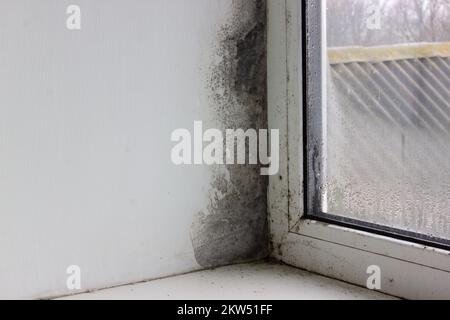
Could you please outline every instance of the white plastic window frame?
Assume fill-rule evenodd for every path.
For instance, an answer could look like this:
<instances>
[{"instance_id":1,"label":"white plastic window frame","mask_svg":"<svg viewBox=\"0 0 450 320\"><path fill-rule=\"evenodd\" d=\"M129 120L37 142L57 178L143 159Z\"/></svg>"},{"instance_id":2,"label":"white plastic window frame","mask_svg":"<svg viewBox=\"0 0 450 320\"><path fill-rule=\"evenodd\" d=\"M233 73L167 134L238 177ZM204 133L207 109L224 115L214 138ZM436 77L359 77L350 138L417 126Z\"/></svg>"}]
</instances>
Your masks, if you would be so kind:
<instances>
[{"instance_id":1,"label":"white plastic window frame","mask_svg":"<svg viewBox=\"0 0 450 320\"><path fill-rule=\"evenodd\" d=\"M270 177L268 195L269 219L272 253L273 257L287 264L360 286L366 287L371 265L379 267L381 272L381 292L406 299L450 299L450 251L422 245L415 243L309 219L304 217L303 168L304 158L303 141L302 50L302 40L300 0L268 0L268 119L270 129L280 129L280 168L279 175Z\"/></svg>"}]
</instances>

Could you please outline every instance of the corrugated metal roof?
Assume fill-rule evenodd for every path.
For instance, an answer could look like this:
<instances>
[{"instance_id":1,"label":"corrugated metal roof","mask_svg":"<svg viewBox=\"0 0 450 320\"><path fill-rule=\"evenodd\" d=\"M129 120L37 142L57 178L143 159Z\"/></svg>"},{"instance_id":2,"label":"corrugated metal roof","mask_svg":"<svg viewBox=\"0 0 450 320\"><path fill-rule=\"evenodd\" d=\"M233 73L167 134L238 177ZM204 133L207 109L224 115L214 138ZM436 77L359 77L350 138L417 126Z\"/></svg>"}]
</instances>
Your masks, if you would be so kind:
<instances>
[{"instance_id":1,"label":"corrugated metal roof","mask_svg":"<svg viewBox=\"0 0 450 320\"><path fill-rule=\"evenodd\" d=\"M341 49L334 49L330 61L333 84L338 88L337 92L339 96L346 95L345 99L357 108L361 108L398 126L405 127L411 126L425 129L434 134L450 133L450 44L440 45L402 46L388 48L380 47L360 49L351 48ZM416 57L410 58L413 52L420 52L420 58ZM384 58L380 50L386 50ZM369 61L370 57L376 57L375 61ZM356 61L351 61L353 56ZM433 53L438 55L428 55ZM405 56L409 58L401 58Z\"/></svg>"}]
</instances>

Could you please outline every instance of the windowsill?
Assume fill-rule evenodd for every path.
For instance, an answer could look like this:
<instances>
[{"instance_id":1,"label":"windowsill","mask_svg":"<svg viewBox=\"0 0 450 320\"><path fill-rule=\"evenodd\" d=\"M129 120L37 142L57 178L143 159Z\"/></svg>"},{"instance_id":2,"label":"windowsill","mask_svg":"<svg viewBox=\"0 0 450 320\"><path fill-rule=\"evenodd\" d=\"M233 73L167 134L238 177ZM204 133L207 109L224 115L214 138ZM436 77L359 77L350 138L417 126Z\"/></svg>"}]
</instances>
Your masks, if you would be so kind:
<instances>
[{"instance_id":1,"label":"windowsill","mask_svg":"<svg viewBox=\"0 0 450 320\"><path fill-rule=\"evenodd\" d=\"M198 272L162 279L97 291L89 293L76 295L63 298L71 300L82 299L92 300L97 299L104 300L115 299L134 300L163 299L186 299L201 300L205 299L212 300L222 299L227 300L264 300L268 299L279 300L344 300L391 299L395 298L373 291L317 275L291 267L274 263L260 263L236 265Z\"/></svg>"}]
</instances>

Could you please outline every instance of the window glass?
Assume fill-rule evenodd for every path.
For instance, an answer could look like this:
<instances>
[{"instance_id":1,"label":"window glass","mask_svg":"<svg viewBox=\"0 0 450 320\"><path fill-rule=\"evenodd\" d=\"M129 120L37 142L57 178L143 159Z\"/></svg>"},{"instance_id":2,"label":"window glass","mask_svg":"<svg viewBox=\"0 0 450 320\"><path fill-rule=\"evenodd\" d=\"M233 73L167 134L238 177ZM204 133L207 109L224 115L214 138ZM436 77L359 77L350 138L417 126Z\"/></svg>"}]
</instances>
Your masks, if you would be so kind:
<instances>
[{"instance_id":1,"label":"window glass","mask_svg":"<svg viewBox=\"0 0 450 320\"><path fill-rule=\"evenodd\" d=\"M324 74L322 103L323 109L323 155L321 183L321 209L324 213L395 228L450 241L450 0L326 0L326 10L322 10L322 43L326 50L326 58L322 63Z\"/></svg>"}]
</instances>

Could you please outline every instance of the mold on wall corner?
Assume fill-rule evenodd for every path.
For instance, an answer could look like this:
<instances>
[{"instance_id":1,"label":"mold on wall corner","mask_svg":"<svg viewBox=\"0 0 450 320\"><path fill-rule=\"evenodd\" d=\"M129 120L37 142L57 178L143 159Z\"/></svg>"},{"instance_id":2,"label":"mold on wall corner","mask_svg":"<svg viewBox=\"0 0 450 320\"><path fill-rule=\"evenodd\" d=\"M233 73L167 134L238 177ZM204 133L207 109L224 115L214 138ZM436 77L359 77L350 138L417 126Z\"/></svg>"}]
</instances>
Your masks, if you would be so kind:
<instances>
[{"instance_id":1,"label":"mold on wall corner","mask_svg":"<svg viewBox=\"0 0 450 320\"><path fill-rule=\"evenodd\" d=\"M233 129L267 129L266 81L266 0L232 0L232 13L228 22L220 28L206 82L209 93L209 102L214 121L220 130ZM191 228L191 238L197 263L206 268L260 259L268 256L267 197L267 178L260 175L260 167L256 165L229 165L213 167L207 209L197 214Z\"/></svg>"}]
</instances>

